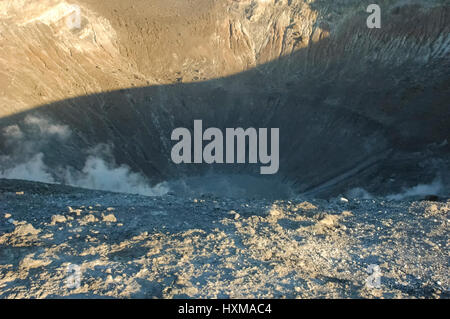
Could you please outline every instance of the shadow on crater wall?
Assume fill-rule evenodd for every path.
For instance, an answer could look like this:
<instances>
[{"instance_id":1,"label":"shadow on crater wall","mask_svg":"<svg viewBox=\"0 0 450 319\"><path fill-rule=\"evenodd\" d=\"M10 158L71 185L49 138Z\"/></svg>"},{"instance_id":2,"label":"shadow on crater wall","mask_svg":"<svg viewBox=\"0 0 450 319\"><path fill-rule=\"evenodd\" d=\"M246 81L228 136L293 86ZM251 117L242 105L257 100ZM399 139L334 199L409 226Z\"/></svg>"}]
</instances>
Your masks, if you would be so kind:
<instances>
[{"instance_id":1,"label":"shadow on crater wall","mask_svg":"<svg viewBox=\"0 0 450 319\"><path fill-rule=\"evenodd\" d=\"M432 181L438 175L448 174L449 145L444 142L450 137L449 78L449 61L447 53L426 57L425 45L418 37L425 37L432 43L429 49L433 52L433 45L439 45L440 38L449 39L448 8L439 12L440 22L426 29L418 25L409 25L409 30L399 28L410 21L400 16L382 30L367 30L361 27L363 20L349 20L348 26L332 37L323 39L289 55L233 76L200 82L132 88L68 99L37 107L29 111L1 118L0 129L22 123L29 114L71 127L71 138L65 142L52 141L41 150L46 164L50 167L70 166L82 170L89 149L100 144L111 144L115 161L145 175L154 183L208 173L231 175L240 174L258 175L260 165L189 164L176 165L171 162L170 153L173 143L170 139L172 130L178 127L193 128L194 119L202 119L204 127L280 128L280 172L271 178L288 183L297 191L319 196L337 194L353 187L363 187L372 192L383 194L391 193L404 187ZM3 135L0 139L0 154L9 155L12 147ZM400 39L407 39L401 44L396 43Z\"/></svg>"}]
</instances>

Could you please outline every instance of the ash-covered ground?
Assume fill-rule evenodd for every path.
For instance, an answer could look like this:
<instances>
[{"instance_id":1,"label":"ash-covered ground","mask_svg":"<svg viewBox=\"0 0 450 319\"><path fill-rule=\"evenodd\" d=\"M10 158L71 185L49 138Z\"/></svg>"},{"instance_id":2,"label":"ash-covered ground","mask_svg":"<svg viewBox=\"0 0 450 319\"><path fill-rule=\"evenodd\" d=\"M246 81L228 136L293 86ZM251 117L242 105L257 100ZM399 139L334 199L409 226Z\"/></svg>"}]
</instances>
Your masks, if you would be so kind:
<instances>
[{"instance_id":1,"label":"ash-covered ground","mask_svg":"<svg viewBox=\"0 0 450 319\"><path fill-rule=\"evenodd\" d=\"M0 179L0 298L7 298L221 298L449 298L449 222L450 200L428 201L390 201L382 199L351 199L313 200L305 198L277 201L260 199L244 200L204 195L197 198L170 194L159 197L152 197L87 190L66 186Z\"/></svg>"}]
</instances>

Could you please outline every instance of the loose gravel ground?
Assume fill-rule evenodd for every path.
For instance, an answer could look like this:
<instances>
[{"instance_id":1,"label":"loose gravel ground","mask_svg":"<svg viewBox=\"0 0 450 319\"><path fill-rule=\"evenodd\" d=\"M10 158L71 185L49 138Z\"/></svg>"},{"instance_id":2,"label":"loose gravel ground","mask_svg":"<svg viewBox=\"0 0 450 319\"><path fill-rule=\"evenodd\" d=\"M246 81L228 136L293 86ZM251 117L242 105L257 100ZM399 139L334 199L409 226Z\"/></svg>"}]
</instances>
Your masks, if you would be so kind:
<instances>
[{"instance_id":1,"label":"loose gravel ground","mask_svg":"<svg viewBox=\"0 0 450 319\"><path fill-rule=\"evenodd\" d=\"M205 195L197 197L179 197L173 194L160 197L150 197L85 190L64 186L6 180L0 180L0 298L268 298L449 298L449 222L450 200L432 201L387 201L382 199L318 200L303 198L282 201L229 199Z\"/></svg>"}]
</instances>

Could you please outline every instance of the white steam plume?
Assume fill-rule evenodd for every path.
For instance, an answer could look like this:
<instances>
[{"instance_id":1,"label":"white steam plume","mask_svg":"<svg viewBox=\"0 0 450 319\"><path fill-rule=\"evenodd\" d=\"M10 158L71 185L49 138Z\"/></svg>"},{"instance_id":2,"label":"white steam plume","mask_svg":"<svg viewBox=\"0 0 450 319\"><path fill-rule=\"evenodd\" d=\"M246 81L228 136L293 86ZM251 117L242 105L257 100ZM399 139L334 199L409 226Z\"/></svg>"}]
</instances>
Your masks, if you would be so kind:
<instances>
[{"instance_id":1,"label":"white steam plume","mask_svg":"<svg viewBox=\"0 0 450 319\"><path fill-rule=\"evenodd\" d=\"M42 153L38 153L30 158L27 162L21 163L13 167L4 170L0 170L0 178L17 179L28 180L42 182L50 183L54 183L54 179L49 172L48 167L44 164L43 159L44 155Z\"/></svg>"},{"instance_id":2,"label":"white steam plume","mask_svg":"<svg viewBox=\"0 0 450 319\"><path fill-rule=\"evenodd\" d=\"M440 179L436 178L431 184L420 184L408 189L406 189L401 193L387 196L388 199L393 200L402 200L409 197L420 196L433 195L437 195L441 193L444 189L444 187Z\"/></svg>"},{"instance_id":3,"label":"white steam plume","mask_svg":"<svg viewBox=\"0 0 450 319\"><path fill-rule=\"evenodd\" d=\"M51 123L48 119L29 115L19 124L8 126L2 130L6 148L6 154L0 155L0 178L17 179L51 183L62 183L85 188L110 191L139 194L151 196L163 195L169 191L165 183L152 187L143 175L132 171L127 165L116 165L110 147L106 145L99 145L89 150L84 166L80 171L72 167L59 167L53 170L45 164L45 154L42 150L50 141L67 142L72 133L68 126Z\"/></svg>"},{"instance_id":4,"label":"white steam plume","mask_svg":"<svg viewBox=\"0 0 450 319\"><path fill-rule=\"evenodd\" d=\"M417 197L423 197L429 195L439 195L445 192L445 188L440 178L435 178L433 182L429 184L420 184L410 188L404 188L402 192L400 193L388 195L385 197L389 200L403 200L408 198ZM350 198L369 199L373 199L374 196L362 188L358 187L350 190L345 194Z\"/></svg>"}]
</instances>

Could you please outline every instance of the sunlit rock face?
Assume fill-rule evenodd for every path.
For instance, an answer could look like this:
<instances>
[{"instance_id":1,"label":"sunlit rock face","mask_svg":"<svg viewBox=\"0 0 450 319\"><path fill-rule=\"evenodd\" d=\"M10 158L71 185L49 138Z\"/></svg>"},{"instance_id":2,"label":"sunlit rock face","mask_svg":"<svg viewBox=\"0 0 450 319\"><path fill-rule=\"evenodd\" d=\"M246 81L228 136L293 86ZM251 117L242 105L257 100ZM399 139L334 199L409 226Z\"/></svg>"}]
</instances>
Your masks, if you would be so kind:
<instances>
[{"instance_id":1,"label":"sunlit rock face","mask_svg":"<svg viewBox=\"0 0 450 319\"><path fill-rule=\"evenodd\" d=\"M171 132L178 127L192 128L194 119L201 119L206 127L280 128L280 172L272 179L291 185L295 191L316 195L336 194L355 187L363 187L371 192L390 194L405 187L440 179L445 186L448 181L450 124L449 91L450 8L442 1L378 1L382 10L382 28L370 30L366 25L368 1L308 1L304 0L256 1L207 0L109 1L29 1L3 1L0 5L0 88L0 152L2 169L33 160L38 156L53 180L67 179L67 167L82 171L88 159L100 146L109 145L108 159L144 176L153 183L206 173L258 175L260 165L175 165L171 160ZM74 13L74 5L80 6L81 26L74 28L67 22Z\"/></svg>"}]
</instances>

